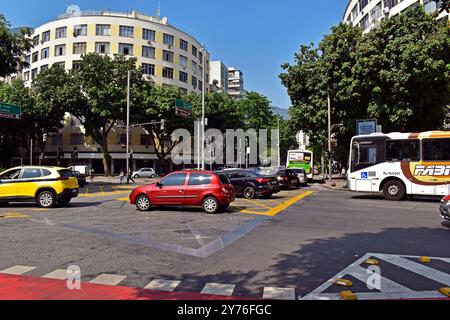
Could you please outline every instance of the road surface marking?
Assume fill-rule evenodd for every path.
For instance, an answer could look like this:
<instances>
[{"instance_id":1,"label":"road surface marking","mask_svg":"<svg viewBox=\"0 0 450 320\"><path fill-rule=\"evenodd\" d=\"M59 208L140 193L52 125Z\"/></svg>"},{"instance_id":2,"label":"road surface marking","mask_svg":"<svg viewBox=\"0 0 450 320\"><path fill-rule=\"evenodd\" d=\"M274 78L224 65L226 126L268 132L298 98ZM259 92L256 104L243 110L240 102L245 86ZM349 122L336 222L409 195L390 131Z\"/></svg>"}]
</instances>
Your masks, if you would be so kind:
<instances>
[{"instance_id":1,"label":"road surface marking","mask_svg":"<svg viewBox=\"0 0 450 320\"><path fill-rule=\"evenodd\" d=\"M145 288L145 289L156 290L162 291L173 292L176 288L181 282L182 281L175 281L159 279L158 279L151 281Z\"/></svg>"},{"instance_id":2,"label":"road surface marking","mask_svg":"<svg viewBox=\"0 0 450 320\"><path fill-rule=\"evenodd\" d=\"M268 206L267 206L258 202L248 199L241 199L249 203L251 203L264 208L269 210L273 208Z\"/></svg>"},{"instance_id":3,"label":"road surface marking","mask_svg":"<svg viewBox=\"0 0 450 320\"><path fill-rule=\"evenodd\" d=\"M272 300L295 300L295 289L293 288L283 288L269 287L265 287L264 290L263 295L263 299Z\"/></svg>"},{"instance_id":4,"label":"road surface marking","mask_svg":"<svg viewBox=\"0 0 450 320\"><path fill-rule=\"evenodd\" d=\"M36 267L17 265L9 268L5 269L1 271L0 272L1 273L15 275L21 275L26 273L32 270L36 269Z\"/></svg>"},{"instance_id":5,"label":"road surface marking","mask_svg":"<svg viewBox=\"0 0 450 320\"><path fill-rule=\"evenodd\" d=\"M117 285L121 282L126 278L126 276L107 274L101 274L94 279L90 281L90 283L97 284L107 285L111 285L113 286Z\"/></svg>"},{"instance_id":6,"label":"road surface marking","mask_svg":"<svg viewBox=\"0 0 450 320\"><path fill-rule=\"evenodd\" d=\"M15 219L28 218L32 218L30 217L32 216L21 213L13 212L5 212L0 214L0 220L1 218L6 219Z\"/></svg>"},{"instance_id":7,"label":"road surface marking","mask_svg":"<svg viewBox=\"0 0 450 320\"><path fill-rule=\"evenodd\" d=\"M292 198L273 208L267 212L268 217L269 216L274 216L296 203L302 199L314 194L314 191L305 191L297 196Z\"/></svg>"},{"instance_id":8,"label":"road surface marking","mask_svg":"<svg viewBox=\"0 0 450 320\"><path fill-rule=\"evenodd\" d=\"M68 279L69 275L66 270L61 269L57 269L57 270L51 272L43 276L43 278L54 279L60 280L64 280Z\"/></svg>"},{"instance_id":9,"label":"road surface marking","mask_svg":"<svg viewBox=\"0 0 450 320\"><path fill-rule=\"evenodd\" d=\"M200 293L205 294L215 295L226 296L232 296L235 286L236 285L228 284L208 283L207 283Z\"/></svg>"},{"instance_id":10,"label":"road surface marking","mask_svg":"<svg viewBox=\"0 0 450 320\"><path fill-rule=\"evenodd\" d=\"M129 198L127 197L123 197L125 198L116 198L115 200L119 201L128 202L129 200Z\"/></svg>"}]
</instances>

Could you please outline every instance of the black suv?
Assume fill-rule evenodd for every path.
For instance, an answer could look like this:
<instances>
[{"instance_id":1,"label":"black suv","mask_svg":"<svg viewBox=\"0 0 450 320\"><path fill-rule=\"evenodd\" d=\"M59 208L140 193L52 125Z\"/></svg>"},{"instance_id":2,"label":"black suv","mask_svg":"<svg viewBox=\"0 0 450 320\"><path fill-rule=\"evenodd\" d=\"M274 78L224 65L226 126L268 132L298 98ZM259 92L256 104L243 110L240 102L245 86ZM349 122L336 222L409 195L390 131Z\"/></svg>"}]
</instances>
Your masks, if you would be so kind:
<instances>
[{"instance_id":1,"label":"black suv","mask_svg":"<svg viewBox=\"0 0 450 320\"><path fill-rule=\"evenodd\" d=\"M278 193L281 189L275 176L265 176L260 174L253 171L240 169L228 169L221 172L226 175L229 179L235 190L236 196L245 198L252 199L258 196L261 196L265 198L270 198L274 193Z\"/></svg>"}]
</instances>

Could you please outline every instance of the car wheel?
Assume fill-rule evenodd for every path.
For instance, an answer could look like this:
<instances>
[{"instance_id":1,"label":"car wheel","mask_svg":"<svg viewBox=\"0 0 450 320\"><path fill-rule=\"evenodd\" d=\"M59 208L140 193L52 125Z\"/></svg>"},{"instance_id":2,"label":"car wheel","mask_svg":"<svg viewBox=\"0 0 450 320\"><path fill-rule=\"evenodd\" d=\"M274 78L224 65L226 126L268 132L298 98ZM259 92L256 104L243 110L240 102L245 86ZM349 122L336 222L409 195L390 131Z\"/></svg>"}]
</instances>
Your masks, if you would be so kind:
<instances>
[{"instance_id":1,"label":"car wheel","mask_svg":"<svg viewBox=\"0 0 450 320\"><path fill-rule=\"evenodd\" d=\"M263 194L262 196L264 199L268 199L272 197L273 194L271 193L265 193L267 194Z\"/></svg>"},{"instance_id":2,"label":"car wheel","mask_svg":"<svg viewBox=\"0 0 450 320\"><path fill-rule=\"evenodd\" d=\"M139 178L139 175L137 174L132 177L134 178Z\"/></svg>"},{"instance_id":3,"label":"car wheel","mask_svg":"<svg viewBox=\"0 0 450 320\"><path fill-rule=\"evenodd\" d=\"M383 193L386 200L395 201L399 201L404 199L406 194L406 190L404 184L399 181L395 180L391 180L391 181L386 182L383 188Z\"/></svg>"},{"instance_id":4,"label":"car wheel","mask_svg":"<svg viewBox=\"0 0 450 320\"><path fill-rule=\"evenodd\" d=\"M214 214L218 212L220 208L220 205L218 201L215 197L208 197L204 199L202 205L204 211L208 214Z\"/></svg>"},{"instance_id":5,"label":"car wheel","mask_svg":"<svg viewBox=\"0 0 450 320\"><path fill-rule=\"evenodd\" d=\"M255 191L253 187L247 187L245 188L243 193L245 198L249 199L253 199L255 196Z\"/></svg>"},{"instance_id":6,"label":"car wheel","mask_svg":"<svg viewBox=\"0 0 450 320\"><path fill-rule=\"evenodd\" d=\"M45 208L50 208L54 206L56 201L56 198L53 192L49 191L43 191L39 193L37 197L37 202L40 207Z\"/></svg>"},{"instance_id":7,"label":"car wheel","mask_svg":"<svg viewBox=\"0 0 450 320\"><path fill-rule=\"evenodd\" d=\"M148 211L152 208L150 200L146 195L141 195L136 198L136 206L139 211L144 211L142 212Z\"/></svg>"},{"instance_id":8,"label":"car wheel","mask_svg":"<svg viewBox=\"0 0 450 320\"><path fill-rule=\"evenodd\" d=\"M149 177L153 179L154 178L156 178L156 176L157 175L153 174Z\"/></svg>"}]
</instances>

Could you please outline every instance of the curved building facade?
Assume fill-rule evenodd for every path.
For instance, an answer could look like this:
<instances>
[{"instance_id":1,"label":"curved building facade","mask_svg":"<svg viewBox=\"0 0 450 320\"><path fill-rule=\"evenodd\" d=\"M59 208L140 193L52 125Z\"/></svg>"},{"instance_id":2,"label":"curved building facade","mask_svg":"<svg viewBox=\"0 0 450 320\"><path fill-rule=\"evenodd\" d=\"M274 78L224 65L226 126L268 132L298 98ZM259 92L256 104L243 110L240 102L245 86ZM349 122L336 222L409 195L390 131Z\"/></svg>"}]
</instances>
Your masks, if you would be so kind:
<instances>
[{"instance_id":1,"label":"curved building facade","mask_svg":"<svg viewBox=\"0 0 450 320\"><path fill-rule=\"evenodd\" d=\"M119 54L136 57L146 79L158 85L167 85L180 87L187 92L201 92L202 85L203 57L205 68L205 81L209 84L209 54L194 37L169 24L166 18L160 18L144 15L136 12L126 13L120 13L105 11L82 11L61 15L56 20L47 23L34 29L33 39L34 47L27 57L31 67L22 71L22 79L29 85L40 71L49 67L54 64L59 64L67 70L74 68L83 54L93 52L110 55Z\"/></svg>"},{"instance_id":2,"label":"curved building facade","mask_svg":"<svg viewBox=\"0 0 450 320\"><path fill-rule=\"evenodd\" d=\"M360 26L363 31L367 32L376 25L383 17L388 18L396 15L413 6L422 5L424 6L426 12L432 14L438 12L441 6L443 0L350 0L348 4L343 17L344 21L355 26ZM448 13L444 12L439 14L438 19L449 19Z\"/></svg>"}]
</instances>

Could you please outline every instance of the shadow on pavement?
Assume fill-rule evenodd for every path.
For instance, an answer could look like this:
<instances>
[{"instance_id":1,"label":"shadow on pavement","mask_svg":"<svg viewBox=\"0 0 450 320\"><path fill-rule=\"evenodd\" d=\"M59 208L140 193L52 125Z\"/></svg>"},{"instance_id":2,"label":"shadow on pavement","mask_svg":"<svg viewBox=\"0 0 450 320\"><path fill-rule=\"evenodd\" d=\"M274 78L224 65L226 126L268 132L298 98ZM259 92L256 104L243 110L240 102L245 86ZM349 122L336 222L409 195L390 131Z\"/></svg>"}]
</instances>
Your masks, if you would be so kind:
<instances>
[{"instance_id":1,"label":"shadow on pavement","mask_svg":"<svg viewBox=\"0 0 450 320\"><path fill-rule=\"evenodd\" d=\"M362 194L360 195L355 195L351 196L352 199L363 200L379 200L391 203L400 203L423 202L438 202L440 201L442 197L438 196L412 196L407 199L408 200L400 201L389 201L384 198L383 195L379 194Z\"/></svg>"}]
</instances>

